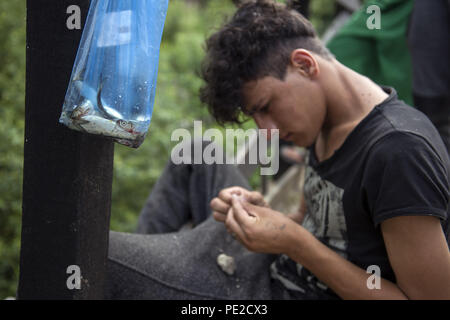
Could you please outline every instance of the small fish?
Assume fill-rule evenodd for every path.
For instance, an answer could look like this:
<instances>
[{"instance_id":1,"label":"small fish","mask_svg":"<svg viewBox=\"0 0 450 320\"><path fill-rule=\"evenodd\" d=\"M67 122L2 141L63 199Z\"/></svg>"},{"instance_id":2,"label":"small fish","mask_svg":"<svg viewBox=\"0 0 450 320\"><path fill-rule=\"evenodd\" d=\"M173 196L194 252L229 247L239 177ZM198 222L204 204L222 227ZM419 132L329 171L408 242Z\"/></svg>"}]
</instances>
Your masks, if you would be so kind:
<instances>
[{"instance_id":1,"label":"small fish","mask_svg":"<svg viewBox=\"0 0 450 320\"><path fill-rule=\"evenodd\" d=\"M128 139L132 140L141 133L135 130L135 125L133 122L124 120L122 115L115 110L106 106L102 98L102 93L104 85L104 81L101 81L97 92L90 86L81 79L81 75L84 71L84 70L80 72L73 78L74 84L81 94L85 99L81 105L76 107L69 115L69 116L73 123L77 128L94 134L98 134L115 137L121 139Z\"/></svg>"},{"instance_id":2,"label":"small fish","mask_svg":"<svg viewBox=\"0 0 450 320\"><path fill-rule=\"evenodd\" d=\"M93 109L92 105L88 100L84 100L83 103L78 106L71 112L70 113L69 117L75 122L79 122L83 121L83 118L88 115L92 113Z\"/></svg>"},{"instance_id":3,"label":"small fish","mask_svg":"<svg viewBox=\"0 0 450 320\"><path fill-rule=\"evenodd\" d=\"M93 115L89 115L84 118L87 122L82 124L83 129L90 133L103 135L120 139L134 140L135 135L118 127L117 123L112 120L106 119L103 117Z\"/></svg>"},{"instance_id":4,"label":"small fish","mask_svg":"<svg viewBox=\"0 0 450 320\"><path fill-rule=\"evenodd\" d=\"M139 132L135 131L135 125L130 121L123 120L121 115L114 110L110 108L105 107L102 102L101 95L103 87L103 81L100 85L97 95L97 106L98 108L101 112L104 117L110 120L115 121L118 127L127 132L134 135L139 134Z\"/></svg>"},{"instance_id":5,"label":"small fish","mask_svg":"<svg viewBox=\"0 0 450 320\"><path fill-rule=\"evenodd\" d=\"M101 95L103 87L103 82L101 82L100 85L99 89L97 93L97 106L100 111L104 117L110 120L116 121L120 120L118 118L106 111L101 98Z\"/></svg>"},{"instance_id":6,"label":"small fish","mask_svg":"<svg viewBox=\"0 0 450 320\"><path fill-rule=\"evenodd\" d=\"M136 134L139 133L134 130L135 128L134 124L132 122L123 120L117 120L116 122L119 127L124 130L132 134Z\"/></svg>"}]
</instances>

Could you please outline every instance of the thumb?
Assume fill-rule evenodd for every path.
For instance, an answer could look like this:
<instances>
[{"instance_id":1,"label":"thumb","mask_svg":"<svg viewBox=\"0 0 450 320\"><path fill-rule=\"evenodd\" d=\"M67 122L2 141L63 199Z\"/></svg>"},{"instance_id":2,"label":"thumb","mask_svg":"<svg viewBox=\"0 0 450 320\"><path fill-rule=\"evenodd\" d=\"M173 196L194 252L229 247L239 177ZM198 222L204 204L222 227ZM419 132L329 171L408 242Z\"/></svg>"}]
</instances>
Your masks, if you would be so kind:
<instances>
[{"instance_id":1,"label":"thumb","mask_svg":"<svg viewBox=\"0 0 450 320\"><path fill-rule=\"evenodd\" d=\"M248 216L253 217L257 217L258 215L258 214L263 207L259 205L255 205L247 201L238 198L235 200L239 202L239 204L247 214Z\"/></svg>"},{"instance_id":2,"label":"thumb","mask_svg":"<svg viewBox=\"0 0 450 320\"><path fill-rule=\"evenodd\" d=\"M248 203L237 197L238 196L233 196L232 199L232 205L234 213L234 216L238 223L244 225L251 222L256 217L253 215L249 214L249 212L243 207Z\"/></svg>"}]
</instances>

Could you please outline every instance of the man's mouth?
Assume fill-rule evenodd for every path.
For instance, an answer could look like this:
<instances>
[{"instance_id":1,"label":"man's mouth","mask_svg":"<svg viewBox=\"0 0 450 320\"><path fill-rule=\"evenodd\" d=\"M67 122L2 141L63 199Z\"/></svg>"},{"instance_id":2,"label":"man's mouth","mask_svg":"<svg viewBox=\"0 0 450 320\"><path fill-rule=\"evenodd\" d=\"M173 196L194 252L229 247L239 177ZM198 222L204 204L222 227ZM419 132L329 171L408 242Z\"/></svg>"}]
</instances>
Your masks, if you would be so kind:
<instances>
[{"instance_id":1,"label":"man's mouth","mask_svg":"<svg viewBox=\"0 0 450 320\"><path fill-rule=\"evenodd\" d=\"M284 140L289 141L289 140L292 136L293 135L289 133L285 135L280 139Z\"/></svg>"}]
</instances>

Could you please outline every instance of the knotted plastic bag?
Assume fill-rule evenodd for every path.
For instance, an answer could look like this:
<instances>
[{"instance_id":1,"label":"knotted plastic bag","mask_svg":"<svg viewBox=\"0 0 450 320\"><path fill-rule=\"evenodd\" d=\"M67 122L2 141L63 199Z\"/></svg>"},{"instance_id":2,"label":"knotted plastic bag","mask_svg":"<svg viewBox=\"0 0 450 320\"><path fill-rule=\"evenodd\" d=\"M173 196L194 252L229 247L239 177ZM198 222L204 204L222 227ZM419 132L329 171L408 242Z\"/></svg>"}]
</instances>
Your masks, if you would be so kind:
<instances>
[{"instance_id":1,"label":"knotted plastic bag","mask_svg":"<svg viewBox=\"0 0 450 320\"><path fill-rule=\"evenodd\" d=\"M60 122L74 130L111 137L119 143L136 148L141 145L147 133L152 116L157 76L160 44L169 0L92 0L63 106Z\"/></svg>"}]
</instances>

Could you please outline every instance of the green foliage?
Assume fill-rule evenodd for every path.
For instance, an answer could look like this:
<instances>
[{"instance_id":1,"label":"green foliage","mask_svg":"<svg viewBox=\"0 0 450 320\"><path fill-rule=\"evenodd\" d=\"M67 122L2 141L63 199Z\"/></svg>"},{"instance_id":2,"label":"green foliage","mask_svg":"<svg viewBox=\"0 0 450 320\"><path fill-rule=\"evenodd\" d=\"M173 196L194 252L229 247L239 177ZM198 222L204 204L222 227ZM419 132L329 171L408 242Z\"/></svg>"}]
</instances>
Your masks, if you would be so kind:
<instances>
[{"instance_id":1,"label":"green foliage","mask_svg":"<svg viewBox=\"0 0 450 320\"><path fill-rule=\"evenodd\" d=\"M207 108L199 102L198 91L202 84L198 74L203 56L204 39L234 11L231 1L218 0L200 1L203 5L200 9L195 3L178 0L171 0L167 17L160 55L159 73L153 117L148 136L142 146L136 150L117 145L115 155L111 229L119 231L130 232L134 230L138 215L152 187L161 173L170 155L171 149L177 142L171 142L171 133L178 128L185 128L192 131L194 120L202 120L204 129L211 127L219 128L208 114ZM2 122L0 130L0 299L14 295L17 287L20 243L20 234L24 123L25 69L25 26L26 1L0 1L0 118ZM250 181L254 188L258 187L261 178L256 173ZM244 130L255 126L251 121L244 125ZM319 2L331 2L323 0Z\"/></svg>"},{"instance_id":2,"label":"green foliage","mask_svg":"<svg viewBox=\"0 0 450 320\"><path fill-rule=\"evenodd\" d=\"M25 62L25 1L0 1L0 117L2 124L0 128L0 265L0 298L6 295L14 295L18 276L19 251L20 243L20 224L22 180L24 123Z\"/></svg>"},{"instance_id":3,"label":"green foliage","mask_svg":"<svg viewBox=\"0 0 450 320\"><path fill-rule=\"evenodd\" d=\"M331 22L334 16L336 9L336 2L333 0L315 0L310 2L310 21L314 26L318 34L321 35L325 32L326 28Z\"/></svg>"}]
</instances>

